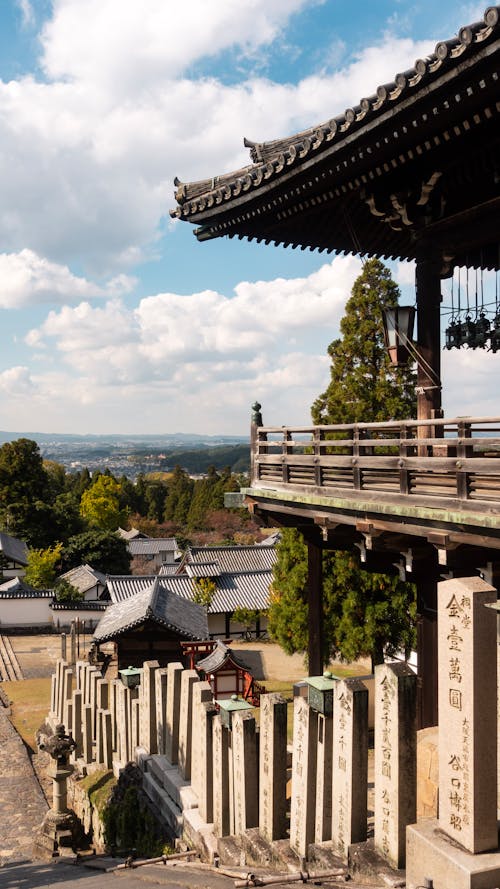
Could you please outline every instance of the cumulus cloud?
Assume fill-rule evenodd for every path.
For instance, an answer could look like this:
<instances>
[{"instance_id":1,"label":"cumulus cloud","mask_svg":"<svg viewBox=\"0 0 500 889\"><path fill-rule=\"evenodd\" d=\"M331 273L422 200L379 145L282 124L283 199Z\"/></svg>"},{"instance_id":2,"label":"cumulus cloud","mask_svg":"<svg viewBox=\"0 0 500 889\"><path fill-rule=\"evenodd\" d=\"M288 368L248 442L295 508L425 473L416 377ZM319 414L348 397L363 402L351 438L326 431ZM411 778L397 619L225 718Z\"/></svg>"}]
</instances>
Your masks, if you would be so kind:
<instances>
[{"instance_id":1,"label":"cumulus cloud","mask_svg":"<svg viewBox=\"0 0 500 889\"><path fill-rule=\"evenodd\" d=\"M16 398L30 394L33 387L32 381L28 367L24 366L15 366L0 373L0 391L12 398Z\"/></svg>"},{"instance_id":2,"label":"cumulus cloud","mask_svg":"<svg viewBox=\"0 0 500 889\"><path fill-rule=\"evenodd\" d=\"M11 253L28 246L40 255L70 266L75 261L89 275L112 275L147 258L166 228L164 221L172 201L174 175L188 180L213 175L249 162L248 152L242 148L242 135L260 139L274 138L333 116L428 51L431 45L388 36L378 45L366 48L345 68L304 78L297 84L278 84L261 77L228 85L212 77L189 77L189 66L196 61L238 45L242 53L273 42L293 14L310 5L303 0L187 0L181 5L149 0L139 5L118 0L89 0L83 16L81 0L57 0L42 35L42 64L48 79L40 82L31 76L0 85L0 243Z\"/></svg>"},{"instance_id":3,"label":"cumulus cloud","mask_svg":"<svg viewBox=\"0 0 500 889\"><path fill-rule=\"evenodd\" d=\"M51 262L29 249L23 249L18 253L0 254L0 279L2 283L0 291L0 308L18 308L28 305L51 302L61 303L66 302L74 302L86 297L104 297L131 292L136 280L123 274L116 276L101 286L71 273L68 267Z\"/></svg>"},{"instance_id":4,"label":"cumulus cloud","mask_svg":"<svg viewBox=\"0 0 500 889\"><path fill-rule=\"evenodd\" d=\"M307 422L311 402L324 387L328 377L327 345L336 335L346 299L362 264L355 258L338 257L307 277L240 283L231 298L212 290L184 296L167 292L143 298L134 308L116 298L94 306L87 301L50 311L44 322L27 335L25 344L60 356L64 370L36 375L37 398L48 399L48 391L62 405L70 391L73 404L93 405L108 418L122 406L121 428L129 411L143 412L145 405L164 399L170 422L172 410L184 417L182 428L192 428L202 414L215 432L227 419L228 429L237 427L251 402L258 396L271 410L279 413L279 422ZM110 415L107 402L113 401Z\"/></svg>"},{"instance_id":5,"label":"cumulus cloud","mask_svg":"<svg viewBox=\"0 0 500 889\"><path fill-rule=\"evenodd\" d=\"M22 18L22 22L24 27L29 27L35 23L35 16L32 4L29 0L16 0L16 4L21 14Z\"/></svg>"},{"instance_id":6,"label":"cumulus cloud","mask_svg":"<svg viewBox=\"0 0 500 889\"><path fill-rule=\"evenodd\" d=\"M239 46L243 52L272 42L291 16L305 6L309 0L213 0L189 0L183 3L166 3L162 0L144 0L141 4L125 3L121 0L87 0L85 16L82 16L80 0L57 0L53 19L45 26L42 39L44 49L43 64L48 75L53 79L65 78L112 83L115 88L125 91L130 85L134 89L148 81L173 76L187 69L192 62L204 56L213 56L232 46Z\"/></svg>"}]
</instances>

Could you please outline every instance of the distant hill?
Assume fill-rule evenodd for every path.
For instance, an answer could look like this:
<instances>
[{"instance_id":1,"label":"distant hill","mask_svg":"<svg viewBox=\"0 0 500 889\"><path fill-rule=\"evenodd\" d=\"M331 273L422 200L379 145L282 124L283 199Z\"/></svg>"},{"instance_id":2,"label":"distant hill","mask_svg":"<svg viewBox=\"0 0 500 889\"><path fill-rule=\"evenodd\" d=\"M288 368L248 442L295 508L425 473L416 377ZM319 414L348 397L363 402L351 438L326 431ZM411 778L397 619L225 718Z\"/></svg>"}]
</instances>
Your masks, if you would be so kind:
<instances>
[{"instance_id":1,"label":"distant hill","mask_svg":"<svg viewBox=\"0 0 500 889\"><path fill-rule=\"evenodd\" d=\"M0 431L0 445L21 437L36 441L44 458L60 463L70 470L77 470L86 466L91 471L108 469L115 475L124 474L133 479L141 472L168 471L179 465L192 474L204 474L212 464L219 471L229 466L234 473L248 473L250 458L248 438L243 436L207 436L185 433L147 435L91 434L87 435L39 433L17 433Z\"/></svg>"},{"instance_id":2,"label":"distant hill","mask_svg":"<svg viewBox=\"0 0 500 889\"><path fill-rule=\"evenodd\" d=\"M25 438L36 441L40 445L63 443L78 444L90 446L94 445L101 448L107 445L118 447L138 446L142 443L152 446L203 447L227 444L236 444L248 441L248 436L226 435L206 435L187 433L131 434L99 434L95 433L83 434L26 432L9 432L0 430L0 444L13 441L19 438Z\"/></svg>"}]
</instances>

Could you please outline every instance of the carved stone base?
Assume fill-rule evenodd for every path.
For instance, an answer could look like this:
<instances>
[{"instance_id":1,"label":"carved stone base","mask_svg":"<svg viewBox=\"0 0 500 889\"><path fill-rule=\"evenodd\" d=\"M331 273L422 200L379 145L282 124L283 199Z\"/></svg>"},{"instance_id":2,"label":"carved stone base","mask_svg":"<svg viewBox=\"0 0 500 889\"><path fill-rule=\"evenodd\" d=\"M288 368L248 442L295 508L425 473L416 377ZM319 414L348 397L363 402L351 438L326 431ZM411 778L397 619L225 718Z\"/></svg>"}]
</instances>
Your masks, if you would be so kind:
<instances>
[{"instance_id":1,"label":"carved stone base","mask_svg":"<svg viewBox=\"0 0 500 889\"><path fill-rule=\"evenodd\" d=\"M34 858L47 860L64 855L71 855L76 851L82 832L82 826L73 812L58 814L50 810L47 814L34 841L33 852Z\"/></svg>"},{"instance_id":2,"label":"carved stone base","mask_svg":"<svg viewBox=\"0 0 500 889\"><path fill-rule=\"evenodd\" d=\"M417 889L425 884L425 878L432 879L435 889L485 889L500 886L500 850L473 855L461 847L441 831L435 819L428 819L411 826L407 830L406 889Z\"/></svg>"}]
</instances>

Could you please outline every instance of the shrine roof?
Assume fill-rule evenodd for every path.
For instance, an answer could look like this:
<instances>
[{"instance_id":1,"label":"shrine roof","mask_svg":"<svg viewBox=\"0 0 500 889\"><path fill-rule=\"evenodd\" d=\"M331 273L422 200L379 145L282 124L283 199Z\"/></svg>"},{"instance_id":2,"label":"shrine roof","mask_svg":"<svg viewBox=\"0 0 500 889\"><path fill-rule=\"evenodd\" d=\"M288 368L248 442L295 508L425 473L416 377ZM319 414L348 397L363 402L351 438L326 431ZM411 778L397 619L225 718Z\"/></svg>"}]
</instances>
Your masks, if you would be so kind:
<instances>
[{"instance_id":1,"label":"shrine roof","mask_svg":"<svg viewBox=\"0 0 500 889\"><path fill-rule=\"evenodd\" d=\"M205 639L208 635L206 609L166 588L158 578L149 578L150 582L141 591L110 606L100 621L94 633L94 639L98 642L109 640L134 629L149 621L169 629L188 639Z\"/></svg>"},{"instance_id":2,"label":"shrine roof","mask_svg":"<svg viewBox=\"0 0 500 889\"><path fill-rule=\"evenodd\" d=\"M244 661L238 657L232 649L227 646L219 639L216 645L212 652L204 658L200 660L196 663L196 668L199 672L200 669L207 673L214 673L220 670L228 664L232 664L240 669L247 670L248 668Z\"/></svg>"},{"instance_id":3,"label":"shrine roof","mask_svg":"<svg viewBox=\"0 0 500 889\"><path fill-rule=\"evenodd\" d=\"M490 61L500 46L500 5L487 7L482 20L459 28L457 36L437 43L434 52L394 76L394 80L378 87L352 107L322 123L287 137L267 142L243 141L250 150L252 163L237 170L186 184L175 178L177 207L171 211L171 216L201 225L194 231L200 241L226 235L261 239L287 245L412 258L414 254L399 196L393 184L394 170L403 184L414 162L424 176L431 155L438 157L436 179L419 183L427 192L418 194L414 202L424 207L442 172L443 153L452 164L459 150L457 144L478 127L493 127L499 104L491 99L498 94L498 73ZM354 191L371 186L370 179L379 183L387 172L392 179L386 195L394 200L390 211L402 226L403 235L391 233L393 218L377 206L373 195L363 196L365 217L345 212ZM342 218L346 236L323 232L329 225L323 211L332 207ZM321 225L305 233L294 218L307 212L319 219L322 210ZM454 182L449 184L450 194L460 187ZM382 216L389 225L380 234ZM487 84L481 67L488 64ZM469 80L469 73L475 68L475 81ZM312 195L312 205L302 199ZM480 201L488 203L489 193Z\"/></svg>"}]
</instances>

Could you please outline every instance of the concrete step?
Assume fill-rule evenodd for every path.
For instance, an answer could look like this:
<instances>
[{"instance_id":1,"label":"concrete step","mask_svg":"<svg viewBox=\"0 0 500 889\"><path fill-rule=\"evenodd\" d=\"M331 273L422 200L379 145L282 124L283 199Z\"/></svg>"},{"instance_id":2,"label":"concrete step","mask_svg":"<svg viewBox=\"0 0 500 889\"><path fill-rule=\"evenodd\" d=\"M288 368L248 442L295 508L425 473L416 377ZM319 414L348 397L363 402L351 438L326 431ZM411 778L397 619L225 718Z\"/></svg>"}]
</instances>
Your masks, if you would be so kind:
<instances>
[{"instance_id":1,"label":"concrete step","mask_svg":"<svg viewBox=\"0 0 500 889\"><path fill-rule=\"evenodd\" d=\"M155 779L182 811L198 807L198 799L189 782L184 779L176 766L172 766L164 755L160 754L155 754L148 757L145 764L147 774L153 775Z\"/></svg>"},{"instance_id":2,"label":"concrete step","mask_svg":"<svg viewBox=\"0 0 500 889\"><path fill-rule=\"evenodd\" d=\"M151 774L145 773L143 780L143 789L152 802L156 807L164 821L172 831L175 836L181 836L183 829L183 819L182 812L169 795L155 780Z\"/></svg>"}]
</instances>

